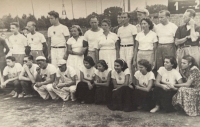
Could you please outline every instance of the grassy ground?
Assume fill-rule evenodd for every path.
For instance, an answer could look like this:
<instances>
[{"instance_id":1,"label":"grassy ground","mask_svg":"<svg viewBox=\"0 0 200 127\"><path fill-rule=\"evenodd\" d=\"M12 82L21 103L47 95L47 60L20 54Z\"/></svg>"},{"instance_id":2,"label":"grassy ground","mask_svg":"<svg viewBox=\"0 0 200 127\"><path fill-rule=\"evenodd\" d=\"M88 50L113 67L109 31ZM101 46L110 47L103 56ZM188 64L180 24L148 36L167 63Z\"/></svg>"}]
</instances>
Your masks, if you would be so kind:
<instances>
[{"instance_id":1,"label":"grassy ground","mask_svg":"<svg viewBox=\"0 0 200 127\"><path fill-rule=\"evenodd\" d=\"M14 99L7 95L2 95L1 93L0 98L0 127L200 127L200 121L199 117L189 117L184 114L179 112L169 113L165 113L161 112L153 114L148 112L140 111L131 112L127 113L119 111L113 111L109 110L106 106L102 105L86 104L80 104L77 102L62 102L61 100L54 102L56 101L49 100L45 101L38 97L32 98L18 99Z\"/></svg>"}]
</instances>

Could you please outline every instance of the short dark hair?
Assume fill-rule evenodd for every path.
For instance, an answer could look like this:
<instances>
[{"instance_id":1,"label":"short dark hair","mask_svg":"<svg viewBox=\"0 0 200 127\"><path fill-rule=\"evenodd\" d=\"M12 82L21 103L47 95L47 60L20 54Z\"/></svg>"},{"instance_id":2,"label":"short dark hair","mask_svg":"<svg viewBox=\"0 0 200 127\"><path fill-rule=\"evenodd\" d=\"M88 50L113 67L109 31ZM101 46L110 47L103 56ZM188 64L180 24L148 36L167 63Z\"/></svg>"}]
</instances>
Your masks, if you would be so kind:
<instances>
[{"instance_id":1,"label":"short dark hair","mask_svg":"<svg viewBox=\"0 0 200 127\"><path fill-rule=\"evenodd\" d=\"M192 56L188 55L185 56L181 59L184 59L188 61L190 63L191 63L190 69L191 68L194 66L198 67L198 66L195 60Z\"/></svg>"},{"instance_id":2,"label":"short dark hair","mask_svg":"<svg viewBox=\"0 0 200 127\"><path fill-rule=\"evenodd\" d=\"M27 55L23 58L27 57L28 59L33 61L33 59L34 59L32 55Z\"/></svg>"},{"instance_id":3,"label":"short dark hair","mask_svg":"<svg viewBox=\"0 0 200 127\"><path fill-rule=\"evenodd\" d=\"M48 14L51 16L53 16L55 18L59 18L59 13L54 11L50 11Z\"/></svg>"},{"instance_id":4,"label":"short dark hair","mask_svg":"<svg viewBox=\"0 0 200 127\"><path fill-rule=\"evenodd\" d=\"M11 56L9 56L5 58L8 59L12 61L16 61L15 57Z\"/></svg>"},{"instance_id":5,"label":"short dark hair","mask_svg":"<svg viewBox=\"0 0 200 127\"><path fill-rule=\"evenodd\" d=\"M170 12L167 10L162 10L158 13L162 13L165 12L165 15L170 17Z\"/></svg>"},{"instance_id":6,"label":"short dark hair","mask_svg":"<svg viewBox=\"0 0 200 127\"><path fill-rule=\"evenodd\" d=\"M169 59L171 64L173 64L172 68L176 69L177 67L177 62L174 56L165 56L165 59Z\"/></svg>"},{"instance_id":7,"label":"short dark hair","mask_svg":"<svg viewBox=\"0 0 200 127\"><path fill-rule=\"evenodd\" d=\"M28 23L31 22L33 27L34 25L36 28L36 22L34 21L28 21Z\"/></svg>"},{"instance_id":8,"label":"short dark hair","mask_svg":"<svg viewBox=\"0 0 200 127\"><path fill-rule=\"evenodd\" d=\"M89 20L90 22L92 18L97 18L95 19L99 20L97 16L96 15L92 15Z\"/></svg>"},{"instance_id":9,"label":"short dark hair","mask_svg":"<svg viewBox=\"0 0 200 127\"><path fill-rule=\"evenodd\" d=\"M120 10L117 15L117 16L121 16L122 14L122 12Z\"/></svg>"},{"instance_id":10,"label":"short dark hair","mask_svg":"<svg viewBox=\"0 0 200 127\"><path fill-rule=\"evenodd\" d=\"M101 64L105 69L106 71L108 68L108 66L105 60L99 60L97 63L97 64Z\"/></svg>"},{"instance_id":11,"label":"short dark hair","mask_svg":"<svg viewBox=\"0 0 200 127\"><path fill-rule=\"evenodd\" d=\"M191 9L187 9L186 12L190 12L190 18L191 16L194 17L196 16L196 14L195 10Z\"/></svg>"},{"instance_id":12,"label":"short dark hair","mask_svg":"<svg viewBox=\"0 0 200 127\"><path fill-rule=\"evenodd\" d=\"M154 26L153 22L148 18L144 18L141 20L141 24L143 20L147 22L149 25L149 29L152 30Z\"/></svg>"},{"instance_id":13,"label":"short dark hair","mask_svg":"<svg viewBox=\"0 0 200 127\"><path fill-rule=\"evenodd\" d=\"M101 21L101 25L103 23L107 23L109 27L110 25L111 27L111 21L108 19L104 19Z\"/></svg>"},{"instance_id":14,"label":"short dark hair","mask_svg":"<svg viewBox=\"0 0 200 127\"><path fill-rule=\"evenodd\" d=\"M152 70L152 66L149 62L149 61L145 59L142 59L138 61L138 64L144 66L147 70L147 72L150 72Z\"/></svg>"},{"instance_id":15,"label":"short dark hair","mask_svg":"<svg viewBox=\"0 0 200 127\"><path fill-rule=\"evenodd\" d=\"M92 57L88 56L87 55L84 59L84 61L86 61L92 66L96 65L95 64L95 63Z\"/></svg>"},{"instance_id":16,"label":"short dark hair","mask_svg":"<svg viewBox=\"0 0 200 127\"><path fill-rule=\"evenodd\" d=\"M117 59L113 62L119 63L122 67L122 71L125 71L128 67L127 63L122 59Z\"/></svg>"},{"instance_id":17,"label":"short dark hair","mask_svg":"<svg viewBox=\"0 0 200 127\"><path fill-rule=\"evenodd\" d=\"M128 18L131 18L130 14L128 12L124 12L120 15L127 14Z\"/></svg>"},{"instance_id":18,"label":"short dark hair","mask_svg":"<svg viewBox=\"0 0 200 127\"><path fill-rule=\"evenodd\" d=\"M19 27L19 23L17 22L13 22L9 24L12 25L13 25L17 27L18 29Z\"/></svg>"}]
</instances>

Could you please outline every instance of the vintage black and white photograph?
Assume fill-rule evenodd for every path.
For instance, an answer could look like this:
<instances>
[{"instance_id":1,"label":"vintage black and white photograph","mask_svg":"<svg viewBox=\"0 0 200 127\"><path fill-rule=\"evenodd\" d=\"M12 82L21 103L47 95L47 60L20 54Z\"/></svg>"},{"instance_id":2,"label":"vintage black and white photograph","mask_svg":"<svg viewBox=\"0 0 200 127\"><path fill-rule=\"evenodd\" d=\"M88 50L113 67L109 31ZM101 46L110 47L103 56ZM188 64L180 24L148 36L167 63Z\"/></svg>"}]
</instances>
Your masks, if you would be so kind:
<instances>
[{"instance_id":1,"label":"vintage black and white photograph","mask_svg":"<svg viewBox=\"0 0 200 127\"><path fill-rule=\"evenodd\" d=\"M200 127L200 17L200 0L0 0L0 127Z\"/></svg>"}]
</instances>

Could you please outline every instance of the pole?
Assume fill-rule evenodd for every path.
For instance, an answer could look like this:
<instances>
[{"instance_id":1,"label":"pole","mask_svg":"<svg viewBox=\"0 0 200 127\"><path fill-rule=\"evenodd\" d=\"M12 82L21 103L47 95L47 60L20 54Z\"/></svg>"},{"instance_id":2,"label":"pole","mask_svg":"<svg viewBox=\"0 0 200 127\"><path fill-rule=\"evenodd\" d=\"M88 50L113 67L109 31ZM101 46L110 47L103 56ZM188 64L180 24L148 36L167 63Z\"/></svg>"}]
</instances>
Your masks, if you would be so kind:
<instances>
[{"instance_id":1,"label":"pole","mask_svg":"<svg viewBox=\"0 0 200 127\"><path fill-rule=\"evenodd\" d=\"M125 13L125 0L123 0L123 7Z\"/></svg>"},{"instance_id":2,"label":"pole","mask_svg":"<svg viewBox=\"0 0 200 127\"><path fill-rule=\"evenodd\" d=\"M34 9L32 0L31 1L32 7L33 15L34 17Z\"/></svg>"},{"instance_id":3,"label":"pole","mask_svg":"<svg viewBox=\"0 0 200 127\"><path fill-rule=\"evenodd\" d=\"M74 16L73 5L73 0L71 0L72 6L72 12L73 18L74 20Z\"/></svg>"},{"instance_id":4,"label":"pole","mask_svg":"<svg viewBox=\"0 0 200 127\"><path fill-rule=\"evenodd\" d=\"M86 0L85 0L85 4L86 16L87 18L87 7Z\"/></svg>"},{"instance_id":5,"label":"pole","mask_svg":"<svg viewBox=\"0 0 200 127\"><path fill-rule=\"evenodd\" d=\"M128 12L132 11L131 10L130 4L130 0L128 0Z\"/></svg>"},{"instance_id":6,"label":"pole","mask_svg":"<svg viewBox=\"0 0 200 127\"><path fill-rule=\"evenodd\" d=\"M96 14L97 12L97 0L96 1Z\"/></svg>"}]
</instances>

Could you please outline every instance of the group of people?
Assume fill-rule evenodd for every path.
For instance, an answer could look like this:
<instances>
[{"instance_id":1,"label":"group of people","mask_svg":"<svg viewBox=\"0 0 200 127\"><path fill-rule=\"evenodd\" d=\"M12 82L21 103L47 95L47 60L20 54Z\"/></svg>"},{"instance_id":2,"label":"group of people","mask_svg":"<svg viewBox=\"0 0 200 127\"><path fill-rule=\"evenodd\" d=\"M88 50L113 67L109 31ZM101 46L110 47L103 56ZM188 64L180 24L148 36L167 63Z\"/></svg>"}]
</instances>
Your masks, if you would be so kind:
<instances>
[{"instance_id":1,"label":"group of people","mask_svg":"<svg viewBox=\"0 0 200 127\"><path fill-rule=\"evenodd\" d=\"M82 103L106 104L109 109L114 110L119 110L127 112L139 109L147 110L153 113L162 110L169 112L181 109L189 116L196 116L200 114L200 94L199 90L200 86L200 73L199 69L200 63L200 59L199 38L200 28L194 21L195 15L195 11L191 9L186 10L183 16L184 25L178 26L169 21L170 17L170 12L164 9L158 13L160 23L155 25L150 18L148 10L141 8L137 8L137 17L139 22L136 26L129 23L130 17L129 13L124 12L117 15L118 26L111 28L111 23L109 19L103 19L100 24L96 16L92 16L89 21L91 28L83 34L81 27L77 25L73 25L69 31L68 27L59 23L59 14L54 11L49 12L49 20L52 25L48 30L48 39L47 43L44 35L36 31L36 22L29 21L26 28L29 33L23 35L19 33L19 25L15 22L10 24L10 28L13 33L7 40L0 39L1 88L4 89L11 87L14 91L12 93L14 98L31 97L38 93L44 100L50 99L57 100L60 98L64 101L78 101ZM9 52L11 53L6 57Z\"/></svg>"}]
</instances>

